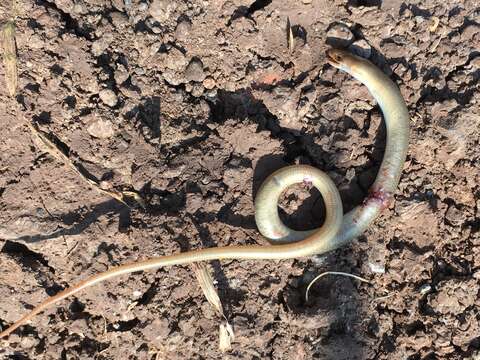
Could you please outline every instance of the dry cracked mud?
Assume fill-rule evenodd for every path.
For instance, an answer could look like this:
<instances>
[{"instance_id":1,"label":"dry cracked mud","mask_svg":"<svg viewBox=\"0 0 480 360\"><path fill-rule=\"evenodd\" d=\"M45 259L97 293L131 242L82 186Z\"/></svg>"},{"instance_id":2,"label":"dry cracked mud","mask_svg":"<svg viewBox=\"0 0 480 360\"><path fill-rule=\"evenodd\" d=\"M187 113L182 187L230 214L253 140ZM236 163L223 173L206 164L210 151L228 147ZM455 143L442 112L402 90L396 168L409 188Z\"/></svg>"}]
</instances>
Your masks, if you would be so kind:
<instances>
[{"instance_id":1,"label":"dry cracked mud","mask_svg":"<svg viewBox=\"0 0 480 360\"><path fill-rule=\"evenodd\" d=\"M267 243L255 229L253 200L260 183L273 171L288 164L310 164L328 172L340 189L345 211L361 203L374 179L383 154L385 134L379 109L363 85L326 64L324 52L330 46L343 47L369 58L398 84L411 113L411 143L403 175L393 203L357 241L326 255L297 260L273 261L212 261L211 268L228 319L237 335L231 351L223 355L218 349L218 318L203 296L190 267L180 266L126 276L97 286L44 312L0 344L1 359L478 359L480 348L480 106L480 5L478 0L424 1L372 0L204 0L182 1L152 0L18 0L16 14L19 77L18 96L9 98L0 70L0 327L8 325L46 297L91 274L125 262L201 247ZM106 188L138 191L147 201L148 208L128 207L96 191L38 146L24 122L33 122ZM287 223L298 230L321 226L324 209L319 193L295 186L280 202ZM361 275L372 282L366 285L349 278L325 277L314 286L308 303L304 301L305 287L316 274L335 270ZM291 23L295 41L292 49L287 46L286 19ZM11 15L9 5L2 3L0 16L3 21Z\"/></svg>"}]
</instances>

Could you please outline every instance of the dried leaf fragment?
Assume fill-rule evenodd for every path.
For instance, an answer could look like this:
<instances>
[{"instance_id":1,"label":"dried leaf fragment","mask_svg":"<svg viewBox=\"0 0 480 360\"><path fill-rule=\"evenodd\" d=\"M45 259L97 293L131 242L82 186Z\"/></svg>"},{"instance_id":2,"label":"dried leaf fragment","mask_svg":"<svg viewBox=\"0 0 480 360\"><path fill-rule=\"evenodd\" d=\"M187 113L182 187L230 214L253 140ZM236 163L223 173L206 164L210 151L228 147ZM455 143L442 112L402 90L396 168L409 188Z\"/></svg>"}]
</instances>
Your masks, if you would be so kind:
<instances>
[{"instance_id":1,"label":"dried leaf fragment","mask_svg":"<svg viewBox=\"0 0 480 360\"><path fill-rule=\"evenodd\" d=\"M13 21L9 21L3 26L2 31L2 36L3 60L5 71L5 80L7 89L10 96L14 96L16 92L18 82L17 61L16 51L15 30L15 25Z\"/></svg>"},{"instance_id":2,"label":"dried leaf fragment","mask_svg":"<svg viewBox=\"0 0 480 360\"><path fill-rule=\"evenodd\" d=\"M137 192L131 191L123 191L121 192L123 196L123 197L127 197L132 198L144 209L146 209L146 204L144 200Z\"/></svg>"},{"instance_id":3,"label":"dried leaf fragment","mask_svg":"<svg viewBox=\"0 0 480 360\"><path fill-rule=\"evenodd\" d=\"M230 351L232 347L232 343L235 339L234 333L232 328L230 324L227 322L220 324L219 331L219 349L221 352L225 352Z\"/></svg>"},{"instance_id":4,"label":"dried leaf fragment","mask_svg":"<svg viewBox=\"0 0 480 360\"><path fill-rule=\"evenodd\" d=\"M198 281L205 296L208 301L217 311L224 318L223 308L218 294L214 286L212 278L205 264L201 263L196 263L192 265Z\"/></svg>"},{"instance_id":5,"label":"dried leaf fragment","mask_svg":"<svg viewBox=\"0 0 480 360\"><path fill-rule=\"evenodd\" d=\"M289 18L287 16L287 43L290 54L292 52L295 46L295 41L294 37L293 32Z\"/></svg>"},{"instance_id":6,"label":"dried leaf fragment","mask_svg":"<svg viewBox=\"0 0 480 360\"><path fill-rule=\"evenodd\" d=\"M224 314L222 305L218 294L214 286L212 278L205 263L195 263L191 265L195 272L197 279L206 298L210 304L223 318L222 322L219 327L219 350L223 352L231 351L232 345L231 345L235 338L232 326L228 322Z\"/></svg>"},{"instance_id":7,"label":"dried leaf fragment","mask_svg":"<svg viewBox=\"0 0 480 360\"><path fill-rule=\"evenodd\" d=\"M433 18L432 16L432 23L429 28L429 31L432 33L434 33L438 27L440 23L440 19L439 18L434 16Z\"/></svg>"}]
</instances>

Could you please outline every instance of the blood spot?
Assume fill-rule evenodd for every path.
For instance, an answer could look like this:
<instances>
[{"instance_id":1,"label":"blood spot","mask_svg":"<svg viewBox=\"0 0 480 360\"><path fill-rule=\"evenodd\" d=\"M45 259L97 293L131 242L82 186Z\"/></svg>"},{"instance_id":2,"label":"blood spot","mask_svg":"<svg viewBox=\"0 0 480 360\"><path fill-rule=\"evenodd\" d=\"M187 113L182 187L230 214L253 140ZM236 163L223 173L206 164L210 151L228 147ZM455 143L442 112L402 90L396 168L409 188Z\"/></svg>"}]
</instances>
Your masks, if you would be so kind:
<instances>
[{"instance_id":1,"label":"blood spot","mask_svg":"<svg viewBox=\"0 0 480 360\"><path fill-rule=\"evenodd\" d=\"M304 185L309 187L313 186L313 178L310 176L306 175L305 177L304 175L303 181Z\"/></svg>"},{"instance_id":2,"label":"blood spot","mask_svg":"<svg viewBox=\"0 0 480 360\"><path fill-rule=\"evenodd\" d=\"M369 194L369 195L365 200L363 204L364 207L369 205L372 202L377 204L381 206L380 207L381 211L389 207L390 203L392 199L392 193L386 191L382 189L378 189L380 190L372 190Z\"/></svg>"}]
</instances>

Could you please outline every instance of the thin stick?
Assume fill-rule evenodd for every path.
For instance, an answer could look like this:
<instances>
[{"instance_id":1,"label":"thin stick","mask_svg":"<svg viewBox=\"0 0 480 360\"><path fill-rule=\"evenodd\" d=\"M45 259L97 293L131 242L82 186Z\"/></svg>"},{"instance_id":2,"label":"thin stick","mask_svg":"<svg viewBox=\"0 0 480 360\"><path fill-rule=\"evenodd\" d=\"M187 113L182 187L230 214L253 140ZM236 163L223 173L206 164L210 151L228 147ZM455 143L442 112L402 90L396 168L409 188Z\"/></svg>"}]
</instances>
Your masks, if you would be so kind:
<instances>
[{"instance_id":1,"label":"thin stick","mask_svg":"<svg viewBox=\"0 0 480 360\"><path fill-rule=\"evenodd\" d=\"M86 176L81 170L70 158L57 148L57 146L51 141L40 131L36 125L26 121L27 126L40 142L48 153L61 162L69 167L77 173L80 177L82 179L98 191L115 199L129 207L124 198L132 198L144 208L145 208L145 203L138 193L131 191L120 191L103 189L98 182Z\"/></svg>"},{"instance_id":2,"label":"thin stick","mask_svg":"<svg viewBox=\"0 0 480 360\"><path fill-rule=\"evenodd\" d=\"M317 276L311 281L307 287L305 295L305 301L308 302L309 298L309 292L312 285L318 280L323 277L327 275L338 275L353 278L366 283L371 284L371 282L359 276L353 274L342 272L331 271L327 271L327 272L322 273Z\"/></svg>"}]
</instances>

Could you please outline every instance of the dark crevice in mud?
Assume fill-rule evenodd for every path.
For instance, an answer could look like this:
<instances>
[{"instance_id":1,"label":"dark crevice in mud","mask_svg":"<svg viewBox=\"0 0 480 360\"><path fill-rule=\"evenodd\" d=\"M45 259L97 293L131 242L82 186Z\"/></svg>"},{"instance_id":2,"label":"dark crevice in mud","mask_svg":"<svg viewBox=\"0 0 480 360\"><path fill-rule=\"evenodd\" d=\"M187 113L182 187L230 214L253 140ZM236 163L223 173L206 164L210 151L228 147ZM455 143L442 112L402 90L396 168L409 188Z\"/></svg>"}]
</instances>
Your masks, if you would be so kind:
<instances>
[{"instance_id":1,"label":"dark crevice in mud","mask_svg":"<svg viewBox=\"0 0 480 360\"><path fill-rule=\"evenodd\" d=\"M58 358L61 359L66 359L71 358L67 355L74 349L78 353L87 358L93 359L98 357L97 355L106 349L110 346L108 343L103 343L92 338L83 336L81 337L76 333L77 338L74 346L64 349L63 350ZM72 339L72 335L71 333L69 339ZM67 334L63 334L61 335L68 336Z\"/></svg>"},{"instance_id":2,"label":"dark crevice in mud","mask_svg":"<svg viewBox=\"0 0 480 360\"><path fill-rule=\"evenodd\" d=\"M37 270L39 264L47 269L53 273L56 271L49 265L47 260L42 255L31 250L26 246L20 243L7 240L2 248L0 252L5 253L19 259L22 265L35 271Z\"/></svg>"},{"instance_id":3,"label":"dark crevice in mud","mask_svg":"<svg viewBox=\"0 0 480 360\"><path fill-rule=\"evenodd\" d=\"M108 324L107 327L107 331L110 332L124 332L132 330L134 328L140 324L140 320L136 318L131 320L125 321L121 321L117 322L114 324Z\"/></svg>"},{"instance_id":4,"label":"dark crevice in mud","mask_svg":"<svg viewBox=\"0 0 480 360\"><path fill-rule=\"evenodd\" d=\"M65 143L58 138L58 137L51 133L47 133L43 131L39 130L40 133L48 140L55 145L55 148L61 152L61 153L67 157L71 156L70 155L70 147ZM36 126L37 123L42 124L49 123L50 121L50 113L44 114L46 112L42 112L39 116L35 116L31 119ZM42 120L48 120L47 122L43 122Z\"/></svg>"},{"instance_id":5,"label":"dark crevice in mud","mask_svg":"<svg viewBox=\"0 0 480 360\"><path fill-rule=\"evenodd\" d=\"M149 183L142 189L142 193L148 194L147 195L148 213L151 215L157 215L164 214L176 216L181 210L185 208L186 202L186 194L184 189L180 189L176 192L172 192L165 190L156 189L151 187L151 183Z\"/></svg>"},{"instance_id":6,"label":"dark crevice in mud","mask_svg":"<svg viewBox=\"0 0 480 360\"><path fill-rule=\"evenodd\" d=\"M463 83L458 88L463 90L459 91L450 89L449 83L459 72L464 71L470 66L471 61L480 56L480 52L476 51L470 53L467 61L463 64L457 66L445 76L445 83L444 87L440 89L432 85L424 86L421 90L421 95L416 104L417 106L423 103L430 102L441 102L447 100L455 100L461 107L469 104L477 90L476 86L480 76L479 70L474 71L472 75L473 80L467 83ZM431 69L427 70L423 78L424 82L432 79L440 79L442 74L440 69L437 67L432 67ZM456 110L458 109L453 109L452 112Z\"/></svg>"},{"instance_id":7,"label":"dark crevice in mud","mask_svg":"<svg viewBox=\"0 0 480 360\"><path fill-rule=\"evenodd\" d=\"M9 360L31 360L31 358L30 357L19 352L16 352L16 353L12 355L9 355L4 359Z\"/></svg>"},{"instance_id":8,"label":"dark crevice in mud","mask_svg":"<svg viewBox=\"0 0 480 360\"><path fill-rule=\"evenodd\" d=\"M160 147L162 122L161 115L161 99L157 96L151 96L153 97L142 98L140 103L125 114L126 119L133 122L134 126L148 144Z\"/></svg>"},{"instance_id":9,"label":"dark crevice in mud","mask_svg":"<svg viewBox=\"0 0 480 360\"><path fill-rule=\"evenodd\" d=\"M419 16L425 18L430 18L432 15L430 11L428 10L423 9L414 4L409 4L405 2L401 4L400 8L399 15L403 15L404 14L406 10L410 10L414 16Z\"/></svg>"},{"instance_id":10,"label":"dark crevice in mud","mask_svg":"<svg viewBox=\"0 0 480 360\"><path fill-rule=\"evenodd\" d=\"M256 99L252 93L251 89L241 89L234 91L220 90L215 99L205 99L210 107L210 115L209 122L221 124L230 119L249 122L250 121L258 124L258 130L266 129L270 131L274 137L281 136L282 130L278 124L278 120L276 116L271 113L262 100Z\"/></svg>"},{"instance_id":11,"label":"dark crevice in mud","mask_svg":"<svg viewBox=\"0 0 480 360\"><path fill-rule=\"evenodd\" d=\"M467 87L464 91L453 91L446 84L443 88L439 89L434 86L429 85L421 89L421 96L417 102L417 105L427 102L437 103L438 102L442 102L446 100L455 100L459 104L464 106L469 104L472 98L476 91L475 87L473 86L470 88Z\"/></svg>"},{"instance_id":12,"label":"dark crevice in mud","mask_svg":"<svg viewBox=\"0 0 480 360\"><path fill-rule=\"evenodd\" d=\"M210 121L218 123L222 123L230 119L255 122L258 126L258 131L265 130L270 131L273 137L283 140L286 147L294 140L296 131L290 131L289 129L279 126L279 119L273 114L270 111L263 101L255 98L250 89L240 89L232 92L221 90L215 100L206 102L210 105L211 112ZM297 150L294 146L291 150L295 153L285 155L288 158L295 158Z\"/></svg>"},{"instance_id":13,"label":"dark crevice in mud","mask_svg":"<svg viewBox=\"0 0 480 360\"><path fill-rule=\"evenodd\" d=\"M369 7L380 7L382 4L382 0L349 0L347 4L348 6L355 7L362 7L360 6Z\"/></svg>"},{"instance_id":14,"label":"dark crevice in mud","mask_svg":"<svg viewBox=\"0 0 480 360\"><path fill-rule=\"evenodd\" d=\"M94 30L93 28L80 27L78 21L73 18L70 14L65 12L57 6L55 2L51 1L43 0L37 0L37 4L46 8L51 9L59 14L61 18L65 25L65 28L60 30L60 35L67 33L74 33L78 37L83 38L88 41L94 40L92 34Z\"/></svg>"},{"instance_id":15,"label":"dark crevice in mud","mask_svg":"<svg viewBox=\"0 0 480 360\"><path fill-rule=\"evenodd\" d=\"M157 287L158 289L158 280L155 280L146 291L142 294L141 298L137 301L137 304L142 305L146 305L150 303L158 292Z\"/></svg>"},{"instance_id":16,"label":"dark crevice in mud","mask_svg":"<svg viewBox=\"0 0 480 360\"><path fill-rule=\"evenodd\" d=\"M387 248L392 251L399 250L407 249L413 253L418 255L422 255L430 251L434 250L434 245L431 245L420 247L414 243L407 242L400 239L396 237L393 237L391 241L387 244Z\"/></svg>"},{"instance_id":17,"label":"dark crevice in mud","mask_svg":"<svg viewBox=\"0 0 480 360\"><path fill-rule=\"evenodd\" d=\"M227 23L227 26L231 26L232 22L240 18L244 17L248 18L252 20L252 16L255 12L263 9L273 2L271 1L273 0L255 0L249 7L245 6L240 6L235 10Z\"/></svg>"},{"instance_id":18,"label":"dark crevice in mud","mask_svg":"<svg viewBox=\"0 0 480 360\"><path fill-rule=\"evenodd\" d=\"M465 224L466 227L470 227L472 234L480 231L480 218L476 218L472 220L468 220Z\"/></svg>"},{"instance_id":19,"label":"dark crevice in mud","mask_svg":"<svg viewBox=\"0 0 480 360\"><path fill-rule=\"evenodd\" d=\"M440 282L445 281L452 279L464 280L472 277L473 271L469 262L464 259L459 258L455 258L450 262L448 262L442 258L434 259L434 266L432 270L431 281L432 287L434 291Z\"/></svg>"},{"instance_id":20,"label":"dark crevice in mud","mask_svg":"<svg viewBox=\"0 0 480 360\"><path fill-rule=\"evenodd\" d=\"M7 254L15 258L26 268L30 269L32 273L34 273L40 285L44 288L46 293L50 296L54 295L63 289L63 287L51 280L49 275L55 274L55 269L49 265L47 260L42 255L31 250L25 245L13 241L7 240L2 248L0 252Z\"/></svg>"},{"instance_id":21,"label":"dark crevice in mud","mask_svg":"<svg viewBox=\"0 0 480 360\"><path fill-rule=\"evenodd\" d=\"M405 331L408 336L410 336L414 335L418 332L422 332L426 331L426 327L424 323L423 322L419 320L416 320L411 323L405 325Z\"/></svg>"}]
</instances>

